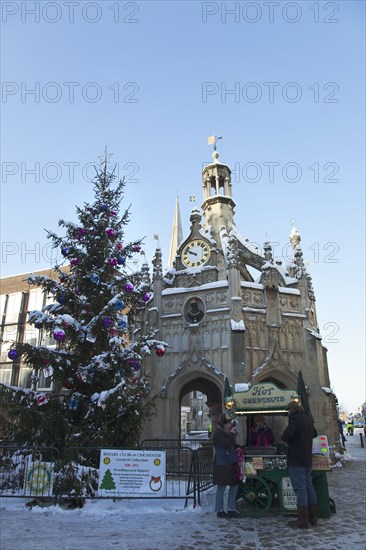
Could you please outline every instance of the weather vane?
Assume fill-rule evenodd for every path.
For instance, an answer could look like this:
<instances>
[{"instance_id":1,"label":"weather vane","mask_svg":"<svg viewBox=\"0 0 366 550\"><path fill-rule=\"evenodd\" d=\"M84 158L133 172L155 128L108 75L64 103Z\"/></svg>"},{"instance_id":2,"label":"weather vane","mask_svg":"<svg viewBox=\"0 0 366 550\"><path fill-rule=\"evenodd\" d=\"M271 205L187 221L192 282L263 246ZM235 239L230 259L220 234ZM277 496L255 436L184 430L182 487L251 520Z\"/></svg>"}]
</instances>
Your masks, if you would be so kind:
<instances>
[{"instance_id":1,"label":"weather vane","mask_svg":"<svg viewBox=\"0 0 366 550\"><path fill-rule=\"evenodd\" d=\"M216 151L217 149L217 148L216 144L219 139L222 139L222 137L218 137L214 135L212 135L208 137L208 143L209 145L213 145L213 150Z\"/></svg>"}]
</instances>

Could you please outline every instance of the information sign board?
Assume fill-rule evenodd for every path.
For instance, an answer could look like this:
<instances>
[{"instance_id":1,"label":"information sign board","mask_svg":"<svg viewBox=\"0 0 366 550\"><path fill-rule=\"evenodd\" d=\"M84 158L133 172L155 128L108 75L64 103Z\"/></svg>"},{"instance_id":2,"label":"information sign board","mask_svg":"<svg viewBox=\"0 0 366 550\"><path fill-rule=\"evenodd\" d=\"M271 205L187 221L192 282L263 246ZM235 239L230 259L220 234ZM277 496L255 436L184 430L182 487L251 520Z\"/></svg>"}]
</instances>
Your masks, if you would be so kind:
<instances>
[{"instance_id":1,"label":"information sign board","mask_svg":"<svg viewBox=\"0 0 366 550\"><path fill-rule=\"evenodd\" d=\"M166 452L161 450L137 450L101 449L100 460L98 491L99 496L134 497L162 497L166 495Z\"/></svg>"}]
</instances>

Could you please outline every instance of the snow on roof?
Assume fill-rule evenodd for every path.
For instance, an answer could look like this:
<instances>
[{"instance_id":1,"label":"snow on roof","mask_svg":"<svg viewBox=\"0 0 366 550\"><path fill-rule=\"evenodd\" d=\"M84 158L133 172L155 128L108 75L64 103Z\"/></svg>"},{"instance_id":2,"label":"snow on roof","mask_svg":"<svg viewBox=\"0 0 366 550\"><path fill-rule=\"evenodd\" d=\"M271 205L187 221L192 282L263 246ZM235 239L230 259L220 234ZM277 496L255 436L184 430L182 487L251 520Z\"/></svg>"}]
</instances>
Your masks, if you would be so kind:
<instances>
[{"instance_id":1,"label":"snow on roof","mask_svg":"<svg viewBox=\"0 0 366 550\"><path fill-rule=\"evenodd\" d=\"M245 392L249 390L251 386L251 384L249 383L238 383L234 385L234 392Z\"/></svg>"},{"instance_id":2,"label":"snow on roof","mask_svg":"<svg viewBox=\"0 0 366 550\"><path fill-rule=\"evenodd\" d=\"M262 308L247 307L243 307L242 309L244 312L261 313L266 313L266 309Z\"/></svg>"},{"instance_id":3,"label":"snow on roof","mask_svg":"<svg viewBox=\"0 0 366 550\"><path fill-rule=\"evenodd\" d=\"M283 315L281 316L288 317L293 317L306 319L308 317L304 314L295 312L285 312L281 314Z\"/></svg>"},{"instance_id":4,"label":"snow on roof","mask_svg":"<svg viewBox=\"0 0 366 550\"><path fill-rule=\"evenodd\" d=\"M212 236L212 226L210 225L206 225L208 226L202 227L199 231L199 232L203 237L211 242L214 247L218 246L215 240Z\"/></svg>"},{"instance_id":5,"label":"snow on roof","mask_svg":"<svg viewBox=\"0 0 366 550\"><path fill-rule=\"evenodd\" d=\"M231 229L230 233L230 237L231 235L235 236L238 241L249 250L254 253L261 257L263 257L263 255L259 253L260 248L259 244L253 241L251 241L247 238L237 231L236 227L235 226Z\"/></svg>"},{"instance_id":6,"label":"snow on roof","mask_svg":"<svg viewBox=\"0 0 366 550\"><path fill-rule=\"evenodd\" d=\"M221 280L209 283L208 283L195 287L190 287L188 288L184 287L164 289L162 292L162 295L170 295L175 294L184 293L188 291L191 293L203 290L228 287L228 280Z\"/></svg>"},{"instance_id":7,"label":"snow on roof","mask_svg":"<svg viewBox=\"0 0 366 550\"><path fill-rule=\"evenodd\" d=\"M320 334L317 330L313 328L313 329L308 328L305 330L308 330L311 334L311 335L320 340L322 340L322 336Z\"/></svg>"},{"instance_id":8,"label":"snow on roof","mask_svg":"<svg viewBox=\"0 0 366 550\"><path fill-rule=\"evenodd\" d=\"M294 277L290 277L287 271L287 267L277 261L275 261L274 265L276 268L281 274L286 284L287 285L294 284L298 284L298 280Z\"/></svg>"},{"instance_id":9,"label":"snow on roof","mask_svg":"<svg viewBox=\"0 0 366 550\"><path fill-rule=\"evenodd\" d=\"M216 313L221 312L230 311L230 308L226 306L227 307L225 307L210 309L207 310L207 313Z\"/></svg>"},{"instance_id":10,"label":"snow on roof","mask_svg":"<svg viewBox=\"0 0 366 550\"><path fill-rule=\"evenodd\" d=\"M180 313L176 313L172 314L169 314L161 315L161 319L171 318L182 317L182 314Z\"/></svg>"},{"instance_id":11,"label":"snow on roof","mask_svg":"<svg viewBox=\"0 0 366 550\"><path fill-rule=\"evenodd\" d=\"M231 172L230 166L226 164L221 162L222 161L219 161L215 162L211 162L207 164L204 166L203 171L209 167L216 167L221 165L227 167Z\"/></svg>"},{"instance_id":12,"label":"snow on roof","mask_svg":"<svg viewBox=\"0 0 366 550\"><path fill-rule=\"evenodd\" d=\"M245 330L245 325L243 320L236 321L232 319L231 320L231 327L232 331L237 332L244 332Z\"/></svg>"},{"instance_id":13,"label":"snow on roof","mask_svg":"<svg viewBox=\"0 0 366 550\"><path fill-rule=\"evenodd\" d=\"M277 269L277 270L283 279L286 285L294 284L298 284L298 279L294 277L290 277L287 271L287 267L283 265L282 261L280 260L269 260L264 263L262 267L262 271L269 268L272 269Z\"/></svg>"},{"instance_id":14,"label":"snow on roof","mask_svg":"<svg viewBox=\"0 0 366 550\"><path fill-rule=\"evenodd\" d=\"M253 288L263 290L264 288L263 284L259 283L250 282L246 281L241 281L241 286L244 287Z\"/></svg>"},{"instance_id":15,"label":"snow on roof","mask_svg":"<svg viewBox=\"0 0 366 550\"><path fill-rule=\"evenodd\" d=\"M326 394L335 396L336 398L336 395L331 388L325 387L321 387L321 388Z\"/></svg>"},{"instance_id":16,"label":"snow on roof","mask_svg":"<svg viewBox=\"0 0 366 550\"><path fill-rule=\"evenodd\" d=\"M227 259L229 243L229 237L225 226L221 226L220 231L220 237L224 258Z\"/></svg>"},{"instance_id":17,"label":"snow on roof","mask_svg":"<svg viewBox=\"0 0 366 550\"><path fill-rule=\"evenodd\" d=\"M294 294L299 295L301 294L299 289L295 288L281 287L279 285L278 289L280 293L289 294Z\"/></svg>"}]
</instances>

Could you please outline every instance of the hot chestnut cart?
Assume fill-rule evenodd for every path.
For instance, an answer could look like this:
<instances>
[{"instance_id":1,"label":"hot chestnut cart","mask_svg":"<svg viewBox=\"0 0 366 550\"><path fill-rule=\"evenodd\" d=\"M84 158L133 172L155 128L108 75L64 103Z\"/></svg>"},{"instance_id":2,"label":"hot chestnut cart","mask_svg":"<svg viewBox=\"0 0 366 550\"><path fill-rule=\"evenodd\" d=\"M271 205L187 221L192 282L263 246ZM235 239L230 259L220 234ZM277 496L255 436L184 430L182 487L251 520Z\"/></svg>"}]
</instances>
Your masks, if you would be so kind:
<instances>
[{"instance_id":1,"label":"hot chestnut cart","mask_svg":"<svg viewBox=\"0 0 366 550\"><path fill-rule=\"evenodd\" d=\"M280 389L275 384L267 382L255 385L246 391L233 393L233 405L236 416L246 418L247 426L247 441L244 447L245 458L244 469L244 479L239 484L237 496L237 507L240 513L247 517L258 518L266 515L273 507L277 507L281 513L296 513L296 496L293 490L287 469L286 446L281 442L275 443L270 447L251 447L249 438L250 428L256 415L264 415L267 421L271 420L278 438L278 433L283 431L287 424L287 406L290 401L298 398L296 390ZM317 495L318 507L318 517L323 518L330 516L330 505L326 472L329 468L329 450L326 436L319 436L314 439L313 450L313 484Z\"/></svg>"}]
</instances>

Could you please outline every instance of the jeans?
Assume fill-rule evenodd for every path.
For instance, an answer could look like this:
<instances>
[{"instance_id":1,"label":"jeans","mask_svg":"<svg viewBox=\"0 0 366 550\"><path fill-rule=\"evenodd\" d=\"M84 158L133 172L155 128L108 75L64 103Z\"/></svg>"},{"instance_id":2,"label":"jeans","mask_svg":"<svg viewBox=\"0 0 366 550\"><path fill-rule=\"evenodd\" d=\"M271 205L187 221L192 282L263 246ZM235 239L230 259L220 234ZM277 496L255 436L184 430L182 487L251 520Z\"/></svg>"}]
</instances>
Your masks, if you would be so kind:
<instances>
[{"instance_id":1,"label":"jeans","mask_svg":"<svg viewBox=\"0 0 366 550\"><path fill-rule=\"evenodd\" d=\"M215 510L217 512L224 511L224 496L226 485L217 485L216 491ZM238 485L234 485L229 487L228 498L228 511L236 511L236 498Z\"/></svg>"},{"instance_id":2,"label":"jeans","mask_svg":"<svg viewBox=\"0 0 366 550\"><path fill-rule=\"evenodd\" d=\"M297 497L297 507L307 507L316 504L317 500L315 491L312 482L311 467L305 467L289 466L288 470L290 477L292 486Z\"/></svg>"}]
</instances>

